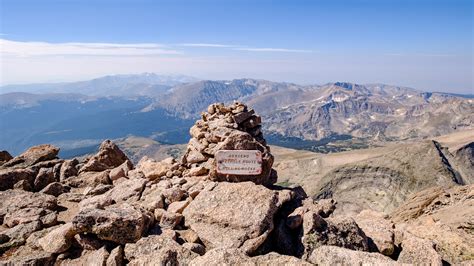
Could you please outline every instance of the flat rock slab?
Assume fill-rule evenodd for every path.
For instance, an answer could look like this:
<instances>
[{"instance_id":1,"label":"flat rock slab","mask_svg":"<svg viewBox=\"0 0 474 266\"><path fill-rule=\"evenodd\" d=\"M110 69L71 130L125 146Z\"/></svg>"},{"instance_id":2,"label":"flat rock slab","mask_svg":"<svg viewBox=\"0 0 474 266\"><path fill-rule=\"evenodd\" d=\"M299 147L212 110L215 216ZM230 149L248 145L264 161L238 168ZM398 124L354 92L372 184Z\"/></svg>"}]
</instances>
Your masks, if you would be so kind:
<instances>
[{"instance_id":1,"label":"flat rock slab","mask_svg":"<svg viewBox=\"0 0 474 266\"><path fill-rule=\"evenodd\" d=\"M278 208L279 197L277 192L268 189L263 186L255 184L251 182L233 183L222 182L217 184L214 188L202 191L189 205L184 211L185 221L186 225L190 227L197 233L199 237L208 248L220 247L225 248L242 248L246 251L251 253L261 245L273 228L273 217Z\"/></svg>"},{"instance_id":2,"label":"flat rock slab","mask_svg":"<svg viewBox=\"0 0 474 266\"><path fill-rule=\"evenodd\" d=\"M72 222L75 230L78 232L82 232L95 234L99 239L112 241L121 244L135 242L141 238L148 228L149 225L153 218L141 210L128 204L124 204L117 206L110 206L103 210L99 209L85 209L81 211L74 217Z\"/></svg>"}]
</instances>

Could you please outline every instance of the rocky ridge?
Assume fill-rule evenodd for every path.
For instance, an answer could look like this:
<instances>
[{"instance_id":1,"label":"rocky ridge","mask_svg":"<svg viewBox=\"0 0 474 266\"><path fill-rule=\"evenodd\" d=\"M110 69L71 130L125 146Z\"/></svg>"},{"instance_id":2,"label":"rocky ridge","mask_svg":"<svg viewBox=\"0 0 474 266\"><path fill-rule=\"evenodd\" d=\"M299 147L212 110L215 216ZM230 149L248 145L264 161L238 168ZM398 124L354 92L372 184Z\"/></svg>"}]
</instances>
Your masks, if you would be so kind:
<instances>
[{"instance_id":1,"label":"rocky ridge","mask_svg":"<svg viewBox=\"0 0 474 266\"><path fill-rule=\"evenodd\" d=\"M58 149L50 145L36 146L13 158L3 151L0 163L0 265L229 265L240 264L253 265L370 264L429 263L438 265L472 260L472 219L473 207L472 186L457 186L451 189L435 188L416 194L389 216L370 210L352 216L336 215L337 203L331 199L312 200L301 187L285 188L274 185L277 174L272 168L273 157L260 131L261 119L244 104L236 103L229 106L212 104L191 129L192 138L182 159L178 161L171 158L160 161L144 158L135 167L123 152L111 141L103 141L97 154L83 159L64 160L57 158ZM217 173L214 154L221 149L247 150L256 149L263 153L262 174L253 176L223 176ZM454 221L445 218L460 210ZM432 222L418 224L427 218Z\"/></svg>"}]
</instances>

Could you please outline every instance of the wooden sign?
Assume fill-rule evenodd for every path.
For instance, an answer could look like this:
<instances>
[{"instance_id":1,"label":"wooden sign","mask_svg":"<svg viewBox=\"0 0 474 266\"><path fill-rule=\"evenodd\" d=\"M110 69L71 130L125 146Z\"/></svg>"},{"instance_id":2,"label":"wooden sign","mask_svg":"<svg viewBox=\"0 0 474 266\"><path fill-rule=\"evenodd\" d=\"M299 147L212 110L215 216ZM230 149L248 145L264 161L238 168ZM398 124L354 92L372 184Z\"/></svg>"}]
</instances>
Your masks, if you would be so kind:
<instances>
[{"instance_id":1,"label":"wooden sign","mask_svg":"<svg viewBox=\"0 0 474 266\"><path fill-rule=\"evenodd\" d=\"M257 175L261 174L262 170L262 155L260 151L256 150L219 150L215 155L217 163L217 173L227 175Z\"/></svg>"}]
</instances>

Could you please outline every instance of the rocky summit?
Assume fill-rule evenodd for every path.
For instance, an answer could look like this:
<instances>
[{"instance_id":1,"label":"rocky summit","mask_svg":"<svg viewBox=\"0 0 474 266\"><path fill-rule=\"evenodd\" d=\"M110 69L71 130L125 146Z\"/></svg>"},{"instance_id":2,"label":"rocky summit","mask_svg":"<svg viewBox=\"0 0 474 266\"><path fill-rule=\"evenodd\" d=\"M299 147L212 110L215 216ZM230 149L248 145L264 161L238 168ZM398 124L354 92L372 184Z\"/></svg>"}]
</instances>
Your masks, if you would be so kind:
<instances>
[{"instance_id":1,"label":"rocky summit","mask_svg":"<svg viewBox=\"0 0 474 266\"><path fill-rule=\"evenodd\" d=\"M5 151L0 152L0 265L288 265L389 265L418 264L424 265L471 264L474 259L473 220L474 206L473 185L452 184L434 185L411 194L388 214L370 206L356 213L339 211L337 201L328 197L317 199L309 197L302 187L296 186L289 188L276 185L277 173L272 167L274 158L261 131L262 120L254 111L242 103L235 102L229 105L211 104L190 130L191 138L181 159L168 158L158 162L145 156L135 166L113 141L104 141L95 155L67 160L58 158L58 148L47 144L33 147L15 158ZM262 154L261 163L262 171L255 175L220 174L217 170L216 153L223 150L257 150ZM470 161L469 145L462 152L463 161Z\"/></svg>"}]
</instances>

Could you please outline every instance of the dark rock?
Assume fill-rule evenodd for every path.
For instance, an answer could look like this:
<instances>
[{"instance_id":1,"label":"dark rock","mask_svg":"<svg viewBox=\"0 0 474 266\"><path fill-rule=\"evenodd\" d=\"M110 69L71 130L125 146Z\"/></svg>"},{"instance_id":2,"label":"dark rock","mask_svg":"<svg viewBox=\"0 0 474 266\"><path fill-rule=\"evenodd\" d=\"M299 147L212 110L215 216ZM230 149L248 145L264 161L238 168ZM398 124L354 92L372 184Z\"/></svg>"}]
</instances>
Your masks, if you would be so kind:
<instances>
[{"instance_id":1,"label":"dark rock","mask_svg":"<svg viewBox=\"0 0 474 266\"><path fill-rule=\"evenodd\" d=\"M77 171L76 167L79 163L79 161L75 158L71 160L67 160L61 165L60 172L60 181L62 181L72 176L76 176L78 173L78 169Z\"/></svg>"},{"instance_id":2,"label":"dark rock","mask_svg":"<svg viewBox=\"0 0 474 266\"><path fill-rule=\"evenodd\" d=\"M54 175L53 168L41 168L38 173L34 181L34 189L35 191L39 191L41 190L49 184L56 181Z\"/></svg>"},{"instance_id":3,"label":"dark rock","mask_svg":"<svg viewBox=\"0 0 474 266\"><path fill-rule=\"evenodd\" d=\"M114 168L119 166L128 160L127 156L120 150L118 146L109 140L105 140L101 145L97 154L90 158L86 164L80 169L80 172L90 172L88 171L98 172Z\"/></svg>"},{"instance_id":4,"label":"dark rock","mask_svg":"<svg viewBox=\"0 0 474 266\"><path fill-rule=\"evenodd\" d=\"M58 182L55 182L51 183L41 190L40 192L43 193L55 196L57 197L58 196L61 194L66 193L70 191L70 187L64 185Z\"/></svg>"},{"instance_id":5,"label":"dark rock","mask_svg":"<svg viewBox=\"0 0 474 266\"><path fill-rule=\"evenodd\" d=\"M37 173L30 169L2 169L4 170L0 170L0 191L3 191L9 189L13 189L14 185L21 181L23 181L30 185L30 187L32 186L35 179L36 174ZM25 186L27 186L26 183Z\"/></svg>"},{"instance_id":6,"label":"dark rock","mask_svg":"<svg viewBox=\"0 0 474 266\"><path fill-rule=\"evenodd\" d=\"M314 212L307 212L303 218L303 235L302 240L305 250L305 256L310 256L313 250L320 246L327 245L337 246L360 251L369 251L368 239L364 233L358 226L352 218L340 217L323 219L321 216Z\"/></svg>"},{"instance_id":7,"label":"dark rock","mask_svg":"<svg viewBox=\"0 0 474 266\"><path fill-rule=\"evenodd\" d=\"M7 162L12 159L14 158L9 154L9 152L5 150L1 150L3 151L0 151L0 165L1 165Z\"/></svg>"}]
</instances>

